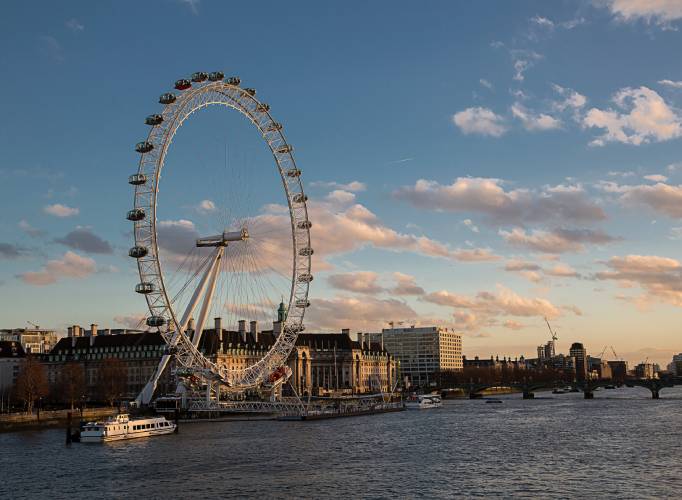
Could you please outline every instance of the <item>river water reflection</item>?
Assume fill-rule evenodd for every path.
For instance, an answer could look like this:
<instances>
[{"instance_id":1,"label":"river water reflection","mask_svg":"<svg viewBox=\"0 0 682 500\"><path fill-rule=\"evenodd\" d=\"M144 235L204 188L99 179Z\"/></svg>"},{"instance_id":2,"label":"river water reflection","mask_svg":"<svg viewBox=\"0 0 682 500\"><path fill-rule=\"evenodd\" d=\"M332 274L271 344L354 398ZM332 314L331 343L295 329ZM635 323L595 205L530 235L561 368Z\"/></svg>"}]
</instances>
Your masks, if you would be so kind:
<instances>
[{"instance_id":1,"label":"river water reflection","mask_svg":"<svg viewBox=\"0 0 682 500\"><path fill-rule=\"evenodd\" d=\"M155 498L230 497L295 498L361 497L374 498L502 496L628 498L679 498L682 485L682 388L664 389L659 400L654 402L646 389L599 390L592 401L581 400L581 394L547 395L533 401L524 401L517 395L502 397L504 404L488 404L483 400L450 400L440 409L310 422L242 421L185 424L178 435L103 445L64 445L63 430L0 434L0 498Z\"/></svg>"}]
</instances>

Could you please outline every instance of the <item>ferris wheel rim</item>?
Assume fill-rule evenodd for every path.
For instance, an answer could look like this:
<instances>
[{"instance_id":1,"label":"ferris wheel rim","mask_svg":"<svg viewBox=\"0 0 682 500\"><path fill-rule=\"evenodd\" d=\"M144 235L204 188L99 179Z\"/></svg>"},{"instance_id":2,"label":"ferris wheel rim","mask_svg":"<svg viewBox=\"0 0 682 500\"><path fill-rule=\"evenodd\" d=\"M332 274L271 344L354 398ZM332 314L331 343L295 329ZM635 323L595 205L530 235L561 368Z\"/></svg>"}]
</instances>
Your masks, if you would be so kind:
<instances>
[{"instance_id":1,"label":"ferris wheel rim","mask_svg":"<svg viewBox=\"0 0 682 500\"><path fill-rule=\"evenodd\" d=\"M256 92L221 80L200 83L186 90L164 107L161 115L161 122L153 125L142 148L137 175L145 178L151 164L153 172L152 188L141 184L135 186L134 211L150 209L142 224L135 220L135 248L150 244L151 255L137 259L140 284L159 283L157 293L146 293L145 298L152 318L168 316L167 326L174 325L175 332L181 331L178 316L168 294L159 255L156 218L160 178L170 146L183 123L199 110L214 105L221 105L237 111L246 117L258 130L271 151L286 195L291 231L293 254L288 312L280 333L269 350L261 360L241 370L226 370L214 364L195 348L183 333L173 336L169 328L163 332L159 329L167 344L180 343L188 350L184 365L190 364L237 386L252 386L262 382L269 369L283 365L294 346L299 332L303 330L303 320L309 301L309 284L312 279L311 268L310 223L305 195L298 168L281 126L270 114L269 107L254 97ZM167 117L171 124L159 129L160 124L167 123ZM297 188L293 194L292 187Z\"/></svg>"}]
</instances>

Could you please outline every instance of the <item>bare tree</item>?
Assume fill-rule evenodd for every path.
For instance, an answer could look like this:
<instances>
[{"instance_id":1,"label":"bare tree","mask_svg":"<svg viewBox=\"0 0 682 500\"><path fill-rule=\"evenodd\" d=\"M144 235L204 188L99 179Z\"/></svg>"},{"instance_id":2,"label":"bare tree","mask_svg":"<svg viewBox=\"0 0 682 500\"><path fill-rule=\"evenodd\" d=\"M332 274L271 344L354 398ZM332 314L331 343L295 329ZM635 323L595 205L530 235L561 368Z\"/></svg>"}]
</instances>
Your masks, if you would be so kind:
<instances>
[{"instance_id":1,"label":"bare tree","mask_svg":"<svg viewBox=\"0 0 682 500\"><path fill-rule=\"evenodd\" d=\"M127 369L125 363L117 358L108 358L103 360L98 370L97 377L97 384L99 395L111 406L124 395L127 385Z\"/></svg>"},{"instance_id":2,"label":"bare tree","mask_svg":"<svg viewBox=\"0 0 682 500\"><path fill-rule=\"evenodd\" d=\"M32 413L34 407L35 401L47 395L49 391L47 375L45 368L36 357L28 355L25 359L22 364L16 380L15 390L17 398L24 402L28 413Z\"/></svg>"},{"instance_id":3,"label":"bare tree","mask_svg":"<svg viewBox=\"0 0 682 500\"><path fill-rule=\"evenodd\" d=\"M63 366L60 372L57 387L59 401L69 405L71 409L74 409L76 401L79 401L85 391L85 375L83 366L79 363L75 362L71 362Z\"/></svg>"}]
</instances>

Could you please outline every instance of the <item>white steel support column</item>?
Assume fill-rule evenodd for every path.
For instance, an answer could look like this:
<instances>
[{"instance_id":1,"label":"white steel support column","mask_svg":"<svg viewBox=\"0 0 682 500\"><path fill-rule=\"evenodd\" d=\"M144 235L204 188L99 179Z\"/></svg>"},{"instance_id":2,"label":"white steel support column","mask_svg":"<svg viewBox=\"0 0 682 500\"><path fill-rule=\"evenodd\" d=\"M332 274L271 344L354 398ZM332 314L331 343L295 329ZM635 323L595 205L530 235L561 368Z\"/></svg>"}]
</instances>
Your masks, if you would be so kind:
<instances>
[{"instance_id":1,"label":"white steel support column","mask_svg":"<svg viewBox=\"0 0 682 500\"><path fill-rule=\"evenodd\" d=\"M217 248L216 260L212 270L207 292L204 298L199 317L197 321L195 330L193 333L192 342L195 347L198 347L203 332L203 328L211 307L212 300L215 290L217 280L220 270L220 264L224 251L224 247L221 246Z\"/></svg>"}]
</instances>

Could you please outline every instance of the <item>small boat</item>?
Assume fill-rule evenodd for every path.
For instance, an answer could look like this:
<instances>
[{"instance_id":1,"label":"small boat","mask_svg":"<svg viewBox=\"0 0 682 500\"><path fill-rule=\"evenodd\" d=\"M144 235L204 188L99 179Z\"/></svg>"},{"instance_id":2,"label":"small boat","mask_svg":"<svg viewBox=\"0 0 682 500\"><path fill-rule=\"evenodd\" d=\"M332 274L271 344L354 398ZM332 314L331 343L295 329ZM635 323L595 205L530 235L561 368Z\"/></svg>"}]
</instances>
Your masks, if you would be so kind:
<instances>
[{"instance_id":1,"label":"small boat","mask_svg":"<svg viewBox=\"0 0 682 500\"><path fill-rule=\"evenodd\" d=\"M442 405L441 396L432 394L426 395L418 395L414 394L406 401L405 406L408 409L421 409L440 408Z\"/></svg>"},{"instance_id":2,"label":"small boat","mask_svg":"<svg viewBox=\"0 0 682 500\"><path fill-rule=\"evenodd\" d=\"M103 422L89 422L84 425L80 434L80 442L107 442L170 434L174 432L177 424L167 421L165 417L155 417L132 419L126 414L120 414Z\"/></svg>"},{"instance_id":3,"label":"small boat","mask_svg":"<svg viewBox=\"0 0 682 500\"><path fill-rule=\"evenodd\" d=\"M486 402L486 404L499 404L503 403L503 401L498 399L487 399Z\"/></svg>"},{"instance_id":4,"label":"small boat","mask_svg":"<svg viewBox=\"0 0 682 500\"><path fill-rule=\"evenodd\" d=\"M559 388L555 388L552 392L552 394L565 394L567 391L564 389Z\"/></svg>"}]
</instances>

